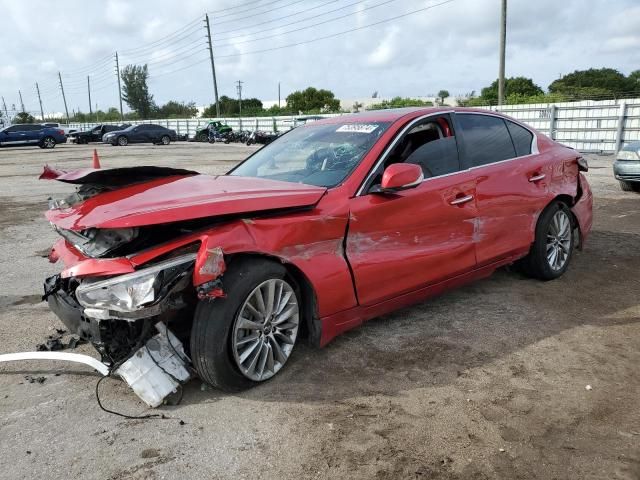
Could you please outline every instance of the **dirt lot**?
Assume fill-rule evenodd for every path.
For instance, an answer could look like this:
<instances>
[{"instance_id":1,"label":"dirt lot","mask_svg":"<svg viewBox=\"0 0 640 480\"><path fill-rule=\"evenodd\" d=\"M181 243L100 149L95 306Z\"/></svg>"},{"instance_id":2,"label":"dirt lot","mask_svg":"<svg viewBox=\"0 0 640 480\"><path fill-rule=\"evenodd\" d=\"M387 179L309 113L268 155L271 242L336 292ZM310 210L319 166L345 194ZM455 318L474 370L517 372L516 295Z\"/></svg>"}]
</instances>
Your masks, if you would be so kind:
<instances>
[{"instance_id":1,"label":"dirt lot","mask_svg":"<svg viewBox=\"0 0 640 480\"><path fill-rule=\"evenodd\" d=\"M191 381L179 406L161 408L168 420L131 421L102 412L96 403L94 390L98 376L82 366L36 362L0 365L0 478L162 479L275 478L576 479L640 479L640 195L620 191L610 172L611 157L592 157L589 175L596 197L595 226L585 251L577 254L567 275L555 282L540 283L504 269L489 279L369 323L319 350L299 345L287 367L275 380L240 395L226 395ZM66 168L90 166L92 147L64 145L50 151L29 148L0 150L0 265L0 353L32 350L62 325L40 300L42 278L58 271L43 258L56 236L42 216L49 195L70 191L66 185L36 180L44 162ZM241 146L179 144L166 147L132 146L125 148L97 146L105 167L145 164L178 166L210 173L222 173L252 149ZM101 386L101 396L108 407L137 415L148 411L124 383L107 379ZM47 377L44 383L29 383L26 375ZM81 346L79 352L92 353L91 347Z\"/></svg>"}]
</instances>

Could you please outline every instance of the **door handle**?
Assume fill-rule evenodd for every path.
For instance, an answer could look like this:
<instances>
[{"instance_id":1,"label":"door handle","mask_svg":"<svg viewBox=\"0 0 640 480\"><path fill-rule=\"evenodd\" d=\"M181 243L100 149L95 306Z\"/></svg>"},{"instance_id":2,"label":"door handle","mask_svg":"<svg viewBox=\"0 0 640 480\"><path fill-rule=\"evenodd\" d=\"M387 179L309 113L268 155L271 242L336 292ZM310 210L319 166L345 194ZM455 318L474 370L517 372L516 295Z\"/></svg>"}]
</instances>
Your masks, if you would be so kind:
<instances>
[{"instance_id":1,"label":"door handle","mask_svg":"<svg viewBox=\"0 0 640 480\"><path fill-rule=\"evenodd\" d=\"M547 176L544 174L539 174L533 176L528 179L529 182L536 182L544 179Z\"/></svg>"},{"instance_id":2,"label":"door handle","mask_svg":"<svg viewBox=\"0 0 640 480\"><path fill-rule=\"evenodd\" d=\"M460 205L469 202L473 200L473 195L465 195L467 196L460 197L450 201L450 205Z\"/></svg>"}]
</instances>

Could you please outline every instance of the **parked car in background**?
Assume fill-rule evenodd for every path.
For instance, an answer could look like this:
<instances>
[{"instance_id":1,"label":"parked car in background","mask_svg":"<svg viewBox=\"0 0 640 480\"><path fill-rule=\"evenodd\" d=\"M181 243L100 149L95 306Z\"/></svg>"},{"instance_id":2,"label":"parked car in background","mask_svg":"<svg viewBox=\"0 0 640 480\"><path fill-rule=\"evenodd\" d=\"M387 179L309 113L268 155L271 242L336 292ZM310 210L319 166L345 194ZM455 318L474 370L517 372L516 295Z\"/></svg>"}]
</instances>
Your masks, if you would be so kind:
<instances>
[{"instance_id":1,"label":"parked car in background","mask_svg":"<svg viewBox=\"0 0 640 480\"><path fill-rule=\"evenodd\" d=\"M177 141L177 136L174 130L155 124L140 124L130 126L127 128L106 133L102 138L103 143L107 143L116 146L125 146L131 143L150 143L164 145L168 145L173 141Z\"/></svg>"},{"instance_id":2,"label":"parked car in background","mask_svg":"<svg viewBox=\"0 0 640 480\"><path fill-rule=\"evenodd\" d=\"M625 145L618 153L613 165L614 176L618 180L623 191L631 191L640 192L640 141L636 141Z\"/></svg>"},{"instance_id":3,"label":"parked car in background","mask_svg":"<svg viewBox=\"0 0 640 480\"><path fill-rule=\"evenodd\" d=\"M61 274L45 280L45 299L70 330L91 342L109 365L118 365L155 337L154 325L171 330L177 337L172 346L180 352L186 344L188 357L204 382L227 390L239 390L270 379L282 369L302 336L319 347L365 321L491 274L501 266L516 263L525 274L541 280L554 280L567 272L575 246L581 248L592 227L592 195L585 175L588 166L581 155L518 121L495 112L461 108L416 108L376 111L321 120L293 129L257 151L225 175L208 176L191 171L154 167L51 173L46 177L91 186L72 205L53 202L46 216L61 236L48 258L64 262Z\"/></svg>"},{"instance_id":4,"label":"parked car in background","mask_svg":"<svg viewBox=\"0 0 640 480\"><path fill-rule=\"evenodd\" d=\"M68 125L58 123L54 122L47 122L42 124L43 125L47 127L54 128L58 129L63 131L66 136L70 136L69 135L78 131L76 128L73 128Z\"/></svg>"},{"instance_id":5,"label":"parked car in background","mask_svg":"<svg viewBox=\"0 0 640 480\"><path fill-rule=\"evenodd\" d=\"M111 132L123 130L131 126L130 124L114 125L108 125L104 124L102 125L98 125L89 130L76 132L72 134L68 137L72 143L81 144L85 144L93 142L101 142L104 135Z\"/></svg>"},{"instance_id":6,"label":"parked car in background","mask_svg":"<svg viewBox=\"0 0 640 480\"><path fill-rule=\"evenodd\" d=\"M49 149L54 148L56 144L65 143L67 140L63 130L56 128L48 127L41 124L16 124L3 128L0 132L0 147L35 146L45 149Z\"/></svg>"}]
</instances>

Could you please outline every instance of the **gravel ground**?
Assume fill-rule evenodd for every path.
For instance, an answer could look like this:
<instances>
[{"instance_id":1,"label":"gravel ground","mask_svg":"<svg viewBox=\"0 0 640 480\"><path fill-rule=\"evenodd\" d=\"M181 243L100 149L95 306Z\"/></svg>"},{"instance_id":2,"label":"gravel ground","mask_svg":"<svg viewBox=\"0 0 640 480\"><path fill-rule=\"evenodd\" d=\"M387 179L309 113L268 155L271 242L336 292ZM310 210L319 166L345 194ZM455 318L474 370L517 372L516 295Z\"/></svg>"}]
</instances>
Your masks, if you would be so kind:
<instances>
[{"instance_id":1,"label":"gravel ground","mask_svg":"<svg viewBox=\"0 0 640 480\"><path fill-rule=\"evenodd\" d=\"M560 280L546 283L529 280L505 268L488 279L373 321L318 350L300 344L283 372L270 382L243 394L230 395L204 387L196 380L187 385L181 405L161 408L167 420L126 420L101 411L95 401L96 374L81 366L35 362L0 365L0 479L34 478L141 479L303 478L556 479L640 479L640 275L640 195L621 191L611 175L611 157L590 156L591 169L588 175L595 194L595 226L585 250L576 254L569 272ZM44 163L68 169L89 166L93 146L60 145L50 152L34 148L0 150L0 265L0 353L31 351L62 325L40 300L42 279L59 269L44 258L56 236L42 216L48 196L67 193L69 186L36 180ZM167 147L133 146L122 148L97 145L104 168L143 164L176 166L221 174L253 149L238 145L175 144ZM149 412L124 383L109 379L101 384L101 399L110 408L135 415ZM44 383L29 383L27 376L45 376ZM93 354L86 344L75 351Z\"/></svg>"}]
</instances>

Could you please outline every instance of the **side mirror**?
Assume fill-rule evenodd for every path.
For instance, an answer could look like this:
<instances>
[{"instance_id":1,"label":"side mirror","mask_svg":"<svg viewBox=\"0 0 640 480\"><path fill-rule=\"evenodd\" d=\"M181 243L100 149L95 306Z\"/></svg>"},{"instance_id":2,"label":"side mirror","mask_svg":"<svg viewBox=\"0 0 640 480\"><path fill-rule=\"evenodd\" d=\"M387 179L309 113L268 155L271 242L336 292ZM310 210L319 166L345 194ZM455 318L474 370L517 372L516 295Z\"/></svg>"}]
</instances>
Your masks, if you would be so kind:
<instances>
[{"instance_id":1,"label":"side mirror","mask_svg":"<svg viewBox=\"0 0 640 480\"><path fill-rule=\"evenodd\" d=\"M381 184L377 189L371 191L382 193L391 193L417 187L423 182L424 177L422 169L419 165L402 163L389 165L384 171Z\"/></svg>"}]
</instances>

